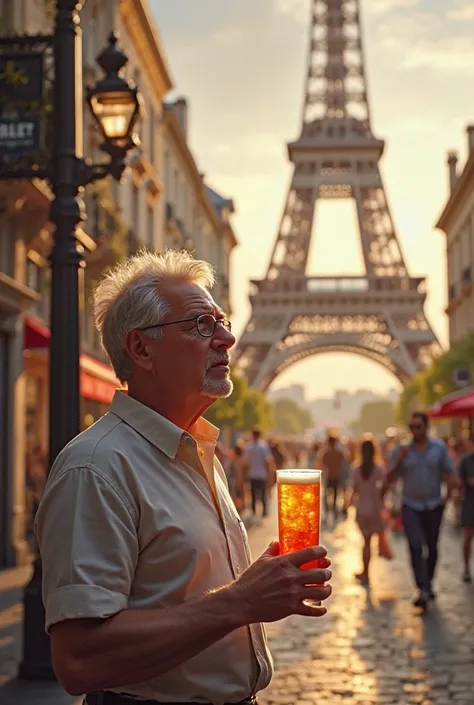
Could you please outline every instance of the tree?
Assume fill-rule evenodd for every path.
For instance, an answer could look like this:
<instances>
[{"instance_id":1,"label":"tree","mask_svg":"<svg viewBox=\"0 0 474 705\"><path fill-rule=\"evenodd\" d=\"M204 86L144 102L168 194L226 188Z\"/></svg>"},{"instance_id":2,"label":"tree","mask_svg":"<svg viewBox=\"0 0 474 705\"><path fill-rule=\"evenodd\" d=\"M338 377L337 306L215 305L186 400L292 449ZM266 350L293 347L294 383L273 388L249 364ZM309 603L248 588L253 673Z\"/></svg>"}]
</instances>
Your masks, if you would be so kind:
<instances>
[{"instance_id":1,"label":"tree","mask_svg":"<svg viewBox=\"0 0 474 705\"><path fill-rule=\"evenodd\" d=\"M271 424L271 420L272 416L270 406L264 395L259 391L252 389L248 389L247 393L243 401L243 405L241 422L237 426L238 430L245 431L251 431L254 427L259 427L263 432L267 431Z\"/></svg>"},{"instance_id":2,"label":"tree","mask_svg":"<svg viewBox=\"0 0 474 705\"><path fill-rule=\"evenodd\" d=\"M262 393L249 387L245 379L232 374L234 389L232 395L225 399L218 399L205 414L205 418L219 428L226 426L238 431L247 431L257 426L261 427L263 431L267 430L270 424L271 414L269 405Z\"/></svg>"},{"instance_id":3,"label":"tree","mask_svg":"<svg viewBox=\"0 0 474 705\"><path fill-rule=\"evenodd\" d=\"M427 370L417 375L406 385L400 396L397 411L397 419L405 424L414 410L424 410L430 407L439 399L457 390L455 379L455 371L460 368L472 369L474 357L474 330L462 339L453 344L449 350L435 359Z\"/></svg>"},{"instance_id":4,"label":"tree","mask_svg":"<svg viewBox=\"0 0 474 705\"><path fill-rule=\"evenodd\" d=\"M314 423L311 415L308 410L301 406L295 401L289 398L282 398L271 404L273 419L272 430L277 433L285 435L298 435L313 427Z\"/></svg>"},{"instance_id":5,"label":"tree","mask_svg":"<svg viewBox=\"0 0 474 705\"><path fill-rule=\"evenodd\" d=\"M383 434L388 427L395 425L396 418L395 407L389 400L380 400L378 401L368 402L363 405L361 409L359 419L352 424L355 429L360 432L369 432L375 435Z\"/></svg>"}]
</instances>

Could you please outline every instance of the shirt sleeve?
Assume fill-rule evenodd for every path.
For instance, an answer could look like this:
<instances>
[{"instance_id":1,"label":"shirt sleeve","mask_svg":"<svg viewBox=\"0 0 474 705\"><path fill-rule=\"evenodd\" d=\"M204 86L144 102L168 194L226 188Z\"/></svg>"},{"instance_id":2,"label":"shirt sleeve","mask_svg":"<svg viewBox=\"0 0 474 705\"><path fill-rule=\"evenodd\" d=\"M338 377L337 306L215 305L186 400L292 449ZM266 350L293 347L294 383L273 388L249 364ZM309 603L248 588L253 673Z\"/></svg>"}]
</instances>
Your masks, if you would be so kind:
<instances>
[{"instance_id":1,"label":"shirt sleeve","mask_svg":"<svg viewBox=\"0 0 474 705\"><path fill-rule=\"evenodd\" d=\"M46 628L48 632L53 624L70 619L85 618L107 618L127 608L129 596L139 553L139 544L137 531L130 509L114 487L98 472L89 467L66 470L48 487L38 510L36 520L36 532L43 565L43 597L46 613Z\"/></svg>"},{"instance_id":2,"label":"shirt sleeve","mask_svg":"<svg viewBox=\"0 0 474 705\"><path fill-rule=\"evenodd\" d=\"M388 466L388 470L390 471L394 470L397 465L401 451L401 447L396 447L392 452L389 459ZM400 475L403 470L403 460L397 471L397 475Z\"/></svg>"},{"instance_id":3,"label":"shirt sleeve","mask_svg":"<svg viewBox=\"0 0 474 705\"><path fill-rule=\"evenodd\" d=\"M443 448L441 460L441 466L442 472L447 473L451 473L451 474L455 472L455 467L452 459L450 455L449 450L447 445L443 443Z\"/></svg>"}]
</instances>

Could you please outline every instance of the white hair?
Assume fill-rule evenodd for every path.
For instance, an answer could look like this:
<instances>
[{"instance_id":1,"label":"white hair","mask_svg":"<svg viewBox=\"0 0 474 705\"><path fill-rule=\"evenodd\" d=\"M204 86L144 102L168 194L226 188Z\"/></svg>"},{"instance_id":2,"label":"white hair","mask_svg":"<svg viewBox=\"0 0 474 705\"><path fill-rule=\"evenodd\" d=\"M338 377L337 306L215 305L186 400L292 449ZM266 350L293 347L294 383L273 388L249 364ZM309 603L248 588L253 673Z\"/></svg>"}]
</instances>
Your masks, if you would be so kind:
<instances>
[{"instance_id":1,"label":"white hair","mask_svg":"<svg viewBox=\"0 0 474 705\"><path fill-rule=\"evenodd\" d=\"M99 333L102 345L108 355L117 377L122 383L128 381L131 373L131 362L124 345L125 335L131 330L159 324L170 309L160 291L160 286L164 281L175 279L189 281L211 290L215 282L214 270L208 262L194 259L187 251L178 251L168 250L160 254L145 250L120 263L106 274L94 291L93 301L95 325ZM155 339L160 337L162 333L160 328L149 330L149 335Z\"/></svg>"}]
</instances>

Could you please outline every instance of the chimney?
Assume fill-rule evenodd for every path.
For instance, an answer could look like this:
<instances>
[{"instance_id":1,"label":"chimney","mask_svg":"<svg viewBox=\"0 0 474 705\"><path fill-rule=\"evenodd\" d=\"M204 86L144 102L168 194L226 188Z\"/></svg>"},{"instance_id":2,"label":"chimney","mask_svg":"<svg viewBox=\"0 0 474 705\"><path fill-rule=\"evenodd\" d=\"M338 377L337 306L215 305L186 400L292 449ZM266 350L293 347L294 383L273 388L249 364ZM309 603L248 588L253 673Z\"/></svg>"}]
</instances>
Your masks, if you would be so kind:
<instances>
[{"instance_id":1,"label":"chimney","mask_svg":"<svg viewBox=\"0 0 474 705\"><path fill-rule=\"evenodd\" d=\"M188 104L186 98L178 98L172 105L172 109L177 119L183 133L187 141L188 133Z\"/></svg>"},{"instance_id":2,"label":"chimney","mask_svg":"<svg viewBox=\"0 0 474 705\"><path fill-rule=\"evenodd\" d=\"M470 155L474 150L474 125L470 124L467 128L468 142L468 154Z\"/></svg>"},{"instance_id":3,"label":"chimney","mask_svg":"<svg viewBox=\"0 0 474 705\"><path fill-rule=\"evenodd\" d=\"M449 152L448 156L449 176L450 191L452 193L454 189L457 182L457 172L458 156L456 152Z\"/></svg>"}]
</instances>

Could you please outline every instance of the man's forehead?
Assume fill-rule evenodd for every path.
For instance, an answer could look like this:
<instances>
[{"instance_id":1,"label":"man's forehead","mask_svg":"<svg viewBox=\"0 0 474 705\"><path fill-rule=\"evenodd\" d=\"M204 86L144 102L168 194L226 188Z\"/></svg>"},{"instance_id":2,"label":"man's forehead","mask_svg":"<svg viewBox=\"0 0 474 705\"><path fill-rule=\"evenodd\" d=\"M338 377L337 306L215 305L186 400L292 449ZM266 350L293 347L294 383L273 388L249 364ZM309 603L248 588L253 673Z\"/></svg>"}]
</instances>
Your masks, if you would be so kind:
<instances>
[{"instance_id":1,"label":"man's forehead","mask_svg":"<svg viewBox=\"0 0 474 705\"><path fill-rule=\"evenodd\" d=\"M178 306L187 309L196 307L208 310L220 310L209 291L198 284L192 282L180 281L166 282L164 294L173 308Z\"/></svg>"}]
</instances>

